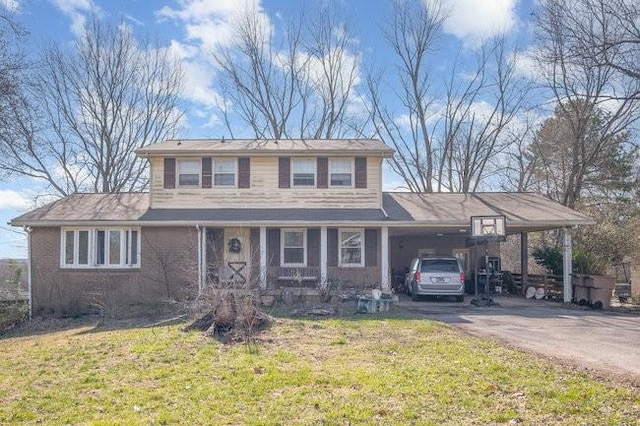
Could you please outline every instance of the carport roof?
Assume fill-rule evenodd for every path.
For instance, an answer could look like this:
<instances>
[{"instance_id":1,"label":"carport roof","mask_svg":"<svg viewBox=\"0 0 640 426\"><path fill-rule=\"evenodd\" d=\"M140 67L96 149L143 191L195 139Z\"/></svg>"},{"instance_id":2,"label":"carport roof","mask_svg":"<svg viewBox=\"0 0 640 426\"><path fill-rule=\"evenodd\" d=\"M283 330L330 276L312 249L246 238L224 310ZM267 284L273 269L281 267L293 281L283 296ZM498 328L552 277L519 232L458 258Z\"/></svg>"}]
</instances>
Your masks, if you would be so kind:
<instances>
[{"instance_id":1,"label":"carport roof","mask_svg":"<svg viewBox=\"0 0 640 426\"><path fill-rule=\"evenodd\" d=\"M383 194L384 207L391 220L426 226L469 227L470 216L482 216L505 215L507 220L507 226L512 229L533 230L551 229L568 226L595 224L592 219L576 211L566 207L541 195L532 193L474 193L470 194L450 193L413 193L391 192Z\"/></svg>"},{"instance_id":2,"label":"carport roof","mask_svg":"<svg viewBox=\"0 0 640 426\"><path fill-rule=\"evenodd\" d=\"M93 194L77 194L69 196L13 219L11 224L19 226L54 226L123 223L146 225L200 224L217 224L234 223L236 227L243 223L249 226L286 226L289 222L303 225L326 224L336 224L352 226L383 226L407 228L469 228L470 216L487 215L506 215L508 228L511 232L540 230L594 223L590 218L540 195L529 193L477 193L473 194L439 193L424 194L392 192L383 194L383 209L303 209L250 209L246 208L232 209L205 208L201 209L149 209L149 193Z\"/></svg>"}]
</instances>

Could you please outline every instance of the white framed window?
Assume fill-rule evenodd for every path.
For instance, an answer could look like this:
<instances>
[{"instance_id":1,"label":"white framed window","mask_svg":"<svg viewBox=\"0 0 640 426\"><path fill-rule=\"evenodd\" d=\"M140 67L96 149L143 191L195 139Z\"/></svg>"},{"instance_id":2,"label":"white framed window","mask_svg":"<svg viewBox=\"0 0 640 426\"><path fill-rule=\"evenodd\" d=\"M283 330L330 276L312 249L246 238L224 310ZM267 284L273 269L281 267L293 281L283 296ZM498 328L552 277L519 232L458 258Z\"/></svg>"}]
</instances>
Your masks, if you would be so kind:
<instances>
[{"instance_id":1,"label":"white framed window","mask_svg":"<svg viewBox=\"0 0 640 426\"><path fill-rule=\"evenodd\" d=\"M351 187L353 180L353 159L329 159L329 184L333 187Z\"/></svg>"},{"instance_id":2,"label":"white framed window","mask_svg":"<svg viewBox=\"0 0 640 426\"><path fill-rule=\"evenodd\" d=\"M61 267L66 268L140 268L140 230L136 228L92 228L88 229L72 228L63 228L61 236Z\"/></svg>"},{"instance_id":3,"label":"white framed window","mask_svg":"<svg viewBox=\"0 0 640 426\"><path fill-rule=\"evenodd\" d=\"M338 235L339 251L339 266L364 266L364 229L339 229Z\"/></svg>"},{"instance_id":4,"label":"white framed window","mask_svg":"<svg viewBox=\"0 0 640 426\"><path fill-rule=\"evenodd\" d=\"M214 159L213 162L213 186L236 186L236 171L237 161L234 159Z\"/></svg>"},{"instance_id":5,"label":"white framed window","mask_svg":"<svg viewBox=\"0 0 640 426\"><path fill-rule=\"evenodd\" d=\"M281 266L306 266L307 262L307 236L306 229L281 229Z\"/></svg>"},{"instance_id":6,"label":"white framed window","mask_svg":"<svg viewBox=\"0 0 640 426\"><path fill-rule=\"evenodd\" d=\"M178 186L187 187L200 186L201 162L198 158L198 160L177 160Z\"/></svg>"},{"instance_id":7,"label":"white framed window","mask_svg":"<svg viewBox=\"0 0 640 426\"><path fill-rule=\"evenodd\" d=\"M295 158L291 160L291 170L292 176L291 180L294 186L307 186L314 187L316 184L316 159L297 159Z\"/></svg>"}]
</instances>

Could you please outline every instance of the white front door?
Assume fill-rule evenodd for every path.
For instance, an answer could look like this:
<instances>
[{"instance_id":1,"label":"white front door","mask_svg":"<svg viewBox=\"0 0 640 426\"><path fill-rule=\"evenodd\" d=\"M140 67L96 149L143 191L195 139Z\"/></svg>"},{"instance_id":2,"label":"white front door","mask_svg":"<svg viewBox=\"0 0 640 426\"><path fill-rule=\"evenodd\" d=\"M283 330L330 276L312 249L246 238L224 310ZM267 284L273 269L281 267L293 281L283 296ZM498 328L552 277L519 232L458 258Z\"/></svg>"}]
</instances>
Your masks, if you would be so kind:
<instances>
[{"instance_id":1,"label":"white front door","mask_svg":"<svg viewBox=\"0 0 640 426\"><path fill-rule=\"evenodd\" d=\"M251 264L250 241L250 228L224 228L224 265L234 281L249 282L251 278L250 275Z\"/></svg>"}]
</instances>

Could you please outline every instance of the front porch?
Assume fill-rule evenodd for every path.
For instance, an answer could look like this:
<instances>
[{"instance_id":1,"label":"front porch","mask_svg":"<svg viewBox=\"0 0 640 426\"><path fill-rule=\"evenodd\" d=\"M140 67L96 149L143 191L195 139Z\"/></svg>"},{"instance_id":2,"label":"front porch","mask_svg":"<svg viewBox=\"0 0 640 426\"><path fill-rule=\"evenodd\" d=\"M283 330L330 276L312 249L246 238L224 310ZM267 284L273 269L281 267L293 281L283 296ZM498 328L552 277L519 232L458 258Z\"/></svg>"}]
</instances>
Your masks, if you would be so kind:
<instances>
[{"instance_id":1,"label":"front porch","mask_svg":"<svg viewBox=\"0 0 640 426\"><path fill-rule=\"evenodd\" d=\"M387 228L342 228L326 226L316 227L203 227L199 228L199 263L201 272L200 286L238 287L249 286L266 290L290 287L323 288L331 281L355 287L389 288L389 257Z\"/></svg>"}]
</instances>

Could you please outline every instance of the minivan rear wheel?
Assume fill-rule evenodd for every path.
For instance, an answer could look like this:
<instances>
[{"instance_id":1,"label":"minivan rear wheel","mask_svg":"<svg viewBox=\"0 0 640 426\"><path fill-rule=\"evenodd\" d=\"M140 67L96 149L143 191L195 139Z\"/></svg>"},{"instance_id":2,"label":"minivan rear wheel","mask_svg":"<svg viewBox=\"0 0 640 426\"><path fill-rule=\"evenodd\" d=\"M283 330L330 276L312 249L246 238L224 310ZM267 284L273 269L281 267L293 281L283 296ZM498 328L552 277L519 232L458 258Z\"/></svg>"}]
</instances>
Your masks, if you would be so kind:
<instances>
[{"instance_id":1,"label":"minivan rear wheel","mask_svg":"<svg viewBox=\"0 0 640 426\"><path fill-rule=\"evenodd\" d=\"M411 296L412 301L417 301L419 300L419 296L416 293L416 292L412 287Z\"/></svg>"}]
</instances>

